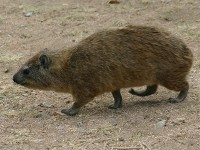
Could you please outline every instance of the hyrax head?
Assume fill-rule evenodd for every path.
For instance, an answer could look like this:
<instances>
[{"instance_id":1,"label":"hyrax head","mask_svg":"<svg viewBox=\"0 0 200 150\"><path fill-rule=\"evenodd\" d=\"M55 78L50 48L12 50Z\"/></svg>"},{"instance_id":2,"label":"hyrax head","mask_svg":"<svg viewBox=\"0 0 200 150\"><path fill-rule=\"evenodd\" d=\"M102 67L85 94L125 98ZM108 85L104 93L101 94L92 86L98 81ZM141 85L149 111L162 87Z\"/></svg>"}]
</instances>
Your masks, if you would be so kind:
<instances>
[{"instance_id":1,"label":"hyrax head","mask_svg":"<svg viewBox=\"0 0 200 150\"><path fill-rule=\"evenodd\" d=\"M48 90L50 88L52 79L51 78L53 77L51 73L50 74L50 69L52 62L48 55L43 52L45 51L43 51L37 54L25 63L13 77L13 81L16 83L29 88L40 89L44 89Z\"/></svg>"}]
</instances>

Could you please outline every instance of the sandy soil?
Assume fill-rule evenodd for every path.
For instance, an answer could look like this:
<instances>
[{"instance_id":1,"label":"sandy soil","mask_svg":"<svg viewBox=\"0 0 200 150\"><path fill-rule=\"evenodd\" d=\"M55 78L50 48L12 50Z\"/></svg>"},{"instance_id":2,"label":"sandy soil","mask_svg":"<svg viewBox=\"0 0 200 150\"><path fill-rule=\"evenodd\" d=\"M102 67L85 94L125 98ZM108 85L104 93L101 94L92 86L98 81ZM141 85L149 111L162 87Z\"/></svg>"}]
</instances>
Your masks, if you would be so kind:
<instances>
[{"instance_id":1,"label":"sandy soil","mask_svg":"<svg viewBox=\"0 0 200 150\"><path fill-rule=\"evenodd\" d=\"M136 150L199 150L200 144L200 106L199 95L200 83L199 79L200 71L200 54L199 50L200 46L200 0L119 0L119 4L109 4L107 0L17 0L0 0L0 111L0 150L28 149L69 150ZM188 97L184 102L176 104L171 104L167 102L167 98L176 96L178 94L161 87L155 94L148 97L142 98L128 94L127 89L123 90L124 107L120 110L114 111L106 108L113 100L110 93L105 94L98 97L93 101L84 107L79 115L71 117L60 114L60 110L71 105L72 101L71 95L52 92L30 90L13 84L12 76L24 62L34 54L45 48L57 49L65 46L69 46L75 44L83 38L101 29L113 27L120 27L128 24L141 25L151 25L165 28L185 41L194 53L194 64L188 79L190 83L190 89ZM26 17L24 15L32 11L32 16ZM165 127L161 124L166 121Z\"/></svg>"}]
</instances>

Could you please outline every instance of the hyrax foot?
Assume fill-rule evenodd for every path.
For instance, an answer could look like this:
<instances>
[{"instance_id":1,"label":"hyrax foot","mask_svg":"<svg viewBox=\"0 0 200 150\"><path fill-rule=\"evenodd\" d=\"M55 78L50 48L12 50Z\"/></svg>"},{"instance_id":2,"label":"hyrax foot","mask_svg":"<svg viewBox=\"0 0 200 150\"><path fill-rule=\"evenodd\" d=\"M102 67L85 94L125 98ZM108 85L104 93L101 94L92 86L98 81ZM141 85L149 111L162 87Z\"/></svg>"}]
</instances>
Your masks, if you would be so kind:
<instances>
[{"instance_id":1,"label":"hyrax foot","mask_svg":"<svg viewBox=\"0 0 200 150\"><path fill-rule=\"evenodd\" d=\"M63 113L70 116L75 116L79 111L79 109L75 109L69 108L71 109L63 109L62 108L61 113Z\"/></svg>"},{"instance_id":2,"label":"hyrax foot","mask_svg":"<svg viewBox=\"0 0 200 150\"><path fill-rule=\"evenodd\" d=\"M171 103L177 103L182 101L183 100L179 101L181 100L177 98L170 98L167 100Z\"/></svg>"},{"instance_id":3,"label":"hyrax foot","mask_svg":"<svg viewBox=\"0 0 200 150\"><path fill-rule=\"evenodd\" d=\"M177 103L182 101L187 97L188 89L190 88L188 88L185 90L180 92L178 96L175 98L169 98L169 102L172 103Z\"/></svg>"},{"instance_id":4,"label":"hyrax foot","mask_svg":"<svg viewBox=\"0 0 200 150\"><path fill-rule=\"evenodd\" d=\"M117 91L113 91L112 94L114 98L114 104L113 104L107 107L110 109L115 109L123 107L122 106L122 97L120 91L121 90L115 90Z\"/></svg>"},{"instance_id":5,"label":"hyrax foot","mask_svg":"<svg viewBox=\"0 0 200 150\"><path fill-rule=\"evenodd\" d=\"M111 105L110 106L109 104L108 109L115 109L123 107L122 106L122 104L117 105L113 104Z\"/></svg>"}]
</instances>

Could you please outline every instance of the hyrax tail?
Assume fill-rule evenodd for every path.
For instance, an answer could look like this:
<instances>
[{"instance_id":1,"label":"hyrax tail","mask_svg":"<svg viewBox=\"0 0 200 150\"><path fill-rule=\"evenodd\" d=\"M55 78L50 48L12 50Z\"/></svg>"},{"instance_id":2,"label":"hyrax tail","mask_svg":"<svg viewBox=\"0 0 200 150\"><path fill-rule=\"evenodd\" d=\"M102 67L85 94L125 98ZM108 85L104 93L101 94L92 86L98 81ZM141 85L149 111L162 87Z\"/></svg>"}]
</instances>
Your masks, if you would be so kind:
<instances>
[{"instance_id":1,"label":"hyrax tail","mask_svg":"<svg viewBox=\"0 0 200 150\"><path fill-rule=\"evenodd\" d=\"M137 92L133 89L130 89L129 92L130 93L133 95L142 96L142 97L151 95L155 93L157 89L158 85L154 84L156 85L147 86L146 90L144 91Z\"/></svg>"}]
</instances>

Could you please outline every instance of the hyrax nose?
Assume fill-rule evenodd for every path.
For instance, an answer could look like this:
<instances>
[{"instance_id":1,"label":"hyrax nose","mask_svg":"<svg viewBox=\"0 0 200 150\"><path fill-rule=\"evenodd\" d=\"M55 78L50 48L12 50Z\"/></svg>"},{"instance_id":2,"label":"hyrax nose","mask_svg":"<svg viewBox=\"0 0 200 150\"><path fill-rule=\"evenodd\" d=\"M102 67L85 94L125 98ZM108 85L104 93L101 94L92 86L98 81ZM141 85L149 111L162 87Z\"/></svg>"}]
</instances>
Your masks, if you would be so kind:
<instances>
[{"instance_id":1,"label":"hyrax nose","mask_svg":"<svg viewBox=\"0 0 200 150\"><path fill-rule=\"evenodd\" d=\"M13 77L13 81L18 84L20 84L20 82L19 78L17 74L16 73Z\"/></svg>"}]
</instances>

